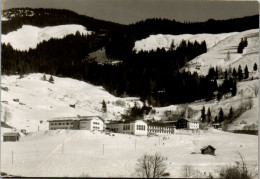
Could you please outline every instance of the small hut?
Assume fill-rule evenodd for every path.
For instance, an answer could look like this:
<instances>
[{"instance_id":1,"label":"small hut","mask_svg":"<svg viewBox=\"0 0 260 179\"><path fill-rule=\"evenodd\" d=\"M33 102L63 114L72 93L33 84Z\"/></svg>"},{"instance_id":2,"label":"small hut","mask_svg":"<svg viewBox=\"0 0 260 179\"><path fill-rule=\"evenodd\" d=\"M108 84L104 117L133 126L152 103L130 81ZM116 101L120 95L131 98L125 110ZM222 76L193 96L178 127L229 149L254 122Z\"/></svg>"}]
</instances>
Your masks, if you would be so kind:
<instances>
[{"instance_id":1,"label":"small hut","mask_svg":"<svg viewBox=\"0 0 260 179\"><path fill-rule=\"evenodd\" d=\"M10 141L19 141L20 135L18 132L13 132L9 133L4 133L3 136L3 142Z\"/></svg>"},{"instance_id":2,"label":"small hut","mask_svg":"<svg viewBox=\"0 0 260 179\"><path fill-rule=\"evenodd\" d=\"M201 149L201 154L206 154L215 155L215 151L216 149L210 145L206 146L202 148Z\"/></svg>"}]
</instances>

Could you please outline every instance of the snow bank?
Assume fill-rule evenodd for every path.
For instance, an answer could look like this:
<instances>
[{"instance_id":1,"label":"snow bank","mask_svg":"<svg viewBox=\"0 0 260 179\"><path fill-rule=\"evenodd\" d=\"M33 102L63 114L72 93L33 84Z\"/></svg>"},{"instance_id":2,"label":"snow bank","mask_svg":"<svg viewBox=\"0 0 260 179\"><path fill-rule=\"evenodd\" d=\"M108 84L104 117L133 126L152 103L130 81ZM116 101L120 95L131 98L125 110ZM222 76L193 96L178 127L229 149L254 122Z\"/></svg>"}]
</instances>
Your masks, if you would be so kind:
<instances>
[{"instance_id":1,"label":"snow bank","mask_svg":"<svg viewBox=\"0 0 260 179\"><path fill-rule=\"evenodd\" d=\"M22 28L18 29L17 31L9 32L8 34L4 35L1 36L2 42L6 44L10 43L14 49L25 51L23 50L29 50L29 47L30 48L34 49L40 42L47 41L52 38L55 38L60 39L70 34L74 34L78 31L82 34L87 35L91 34L91 31L89 31L83 26L81 25L72 24L68 25L63 25L55 26L40 28L35 26L29 25L23 25Z\"/></svg>"}]
</instances>

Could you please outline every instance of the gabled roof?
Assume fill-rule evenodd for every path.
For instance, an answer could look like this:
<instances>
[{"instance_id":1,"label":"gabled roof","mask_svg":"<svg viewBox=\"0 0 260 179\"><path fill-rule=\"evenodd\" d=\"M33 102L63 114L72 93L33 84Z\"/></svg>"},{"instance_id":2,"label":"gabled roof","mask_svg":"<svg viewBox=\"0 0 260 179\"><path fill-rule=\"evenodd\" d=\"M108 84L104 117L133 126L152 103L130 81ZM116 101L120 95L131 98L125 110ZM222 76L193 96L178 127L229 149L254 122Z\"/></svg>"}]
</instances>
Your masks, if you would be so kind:
<instances>
[{"instance_id":1,"label":"gabled roof","mask_svg":"<svg viewBox=\"0 0 260 179\"><path fill-rule=\"evenodd\" d=\"M107 124L107 125L112 124L126 124L135 123L139 121L141 121L147 124L147 122L143 120L141 120L137 119L139 120L127 121L112 121L108 123Z\"/></svg>"},{"instance_id":2,"label":"gabled roof","mask_svg":"<svg viewBox=\"0 0 260 179\"><path fill-rule=\"evenodd\" d=\"M173 125L168 123L156 122L148 122L149 127L150 126L154 126L165 127L173 127Z\"/></svg>"},{"instance_id":3,"label":"gabled roof","mask_svg":"<svg viewBox=\"0 0 260 179\"><path fill-rule=\"evenodd\" d=\"M4 133L3 136L19 136L20 138L20 134L17 132L12 132L10 133Z\"/></svg>"},{"instance_id":4,"label":"gabled roof","mask_svg":"<svg viewBox=\"0 0 260 179\"><path fill-rule=\"evenodd\" d=\"M135 123L139 121L141 121L147 124L147 122L143 120L138 119L130 122L131 123Z\"/></svg>"},{"instance_id":5,"label":"gabled roof","mask_svg":"<svg viewBox=\"0 0 260 179\"><path fill-rule=\"evenodd\" d=\"M48 120L48 122L58 122L67 121L82 120L92 120L93 117L97 117L98 118L104 122L104 119L99 116L79 116L75 117L63 117L53 118L52 120Z\"/></svg>"},{"instance_id":6,"label":"gabled roof","mask_svg":"<svg viewBox=\"0 0 260 179\"><path fill-rule=\"evenodd\" d=\"M194 123L198 123L200 122L193 119L187 119L189 122Z\"/></svg>"},{"instance_id":7,"label":"gabled roof","mask_svg":"<svg viewBox=\"0 0 260 179\"><path fill-rule=\"evenodd\" d=\"M210 145L206 146L205 146L199 150L204 150L208 148L212 148L213 150L217 150L215 148Z\"/></svg>"}]
</instances>

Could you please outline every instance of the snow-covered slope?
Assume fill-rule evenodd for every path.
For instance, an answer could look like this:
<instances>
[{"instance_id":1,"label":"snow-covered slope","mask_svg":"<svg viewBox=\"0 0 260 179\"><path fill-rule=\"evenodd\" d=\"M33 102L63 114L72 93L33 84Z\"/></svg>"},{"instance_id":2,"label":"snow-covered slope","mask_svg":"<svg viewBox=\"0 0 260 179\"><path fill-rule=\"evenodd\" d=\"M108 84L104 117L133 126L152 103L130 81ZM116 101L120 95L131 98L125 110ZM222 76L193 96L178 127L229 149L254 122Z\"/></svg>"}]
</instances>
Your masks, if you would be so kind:
<instances>
[{"instance_id":1,"label":"snow-covered slope","mask_svg":"<svg viewBox=\"0 0 260 179\"><path fill-rule=\"evenodd\" d=\"M6 44L10 43L14 49L21 50L29 50L29 48L36 48L37 44L43 41L47 41L52 38L56 38L59 39L63 38L67 35L71 34L75 34L77 31L85 35L91 34L91 31L89 31L83 26L81 25L71 24L69 25L62 25L46 27L42 28L30 25L23 25L22 28L18 29L17 31L9 32L9 33L5 35L1 34L1 43L5 43Z\"/></svg>"},{"instance_id":2,"label":"snow-covered slope","mask_svg":"<svg viewBox=\"0 0 260 179\"><path fill-rule=\"evenodd\" d=\"M199 42L205 40L207 45L208 52L197 57L188 63L183 69L188 70L192 72L196 71L202 75L207 75L209 67L214 67L219 66L223 68L235 67L236 69L240 64L243 68L247 65L250 73L252 72L254 63L259 64L259 29L254 29L241 32L237 32L217 34L199 34L193 35L189 34L173 35L165 35L159 34L155 35L151 35L147 38L135 42L135 47L132 49L138 52L142 50L145 51L155 50L158 48L164 48L168 50L173 40L176 48L182 40L194 42L196 40ZM248 46L244 49L243 54L237 54L237 48L241 39L246 37L248 41ZM230 55L229 60L227 57L228 51ZM254 76L258 76L256 73Z\"/></svg>"},{"instance_id":3,"label":"snow-covered slope","mask_svg":"<svg viewBox=\"0 0 260 179\"><path fill-rule=\"evenodd\" d=\"M6 123L18 129L25 129L28 131L37 131L39 126L41 130L48 130L48 120L54 117L65 117L81 115L81 116L88 115L99 115L107 120L115 120L121 117L121 113L124 113L127 108L134 105L133 98L117 98L105 91L102 87L94 86L84 82L68 78L64 78L54 77L54 84L41 80L44 74L31 74L21 79L17 76L2 76L1 91L1 107L2 111L1 116L3 121L3 116L6 110L8 115ZM107 104L107 113L103 114L101 110L103 100L105 100ZM121 100L121 106L117 105L116 100ZM46 75L47 79L49 79L50 75ZM75 108L69 106L75 104ZM18 103L16 99L20 99ZM8 90L5 90L7 86ZM43 121L41 125L40 121Z\"/></svg>"},{"instance_id":4,"label":"snow-covered slope","mask_svg":"<svg viewBox=\"0 0 260 179\"><path fill-rule=\"evenodd\" d=\"M105 135L105 133L95 132L94 133L84 130L56 130L54 131L45 131L35 132L21 138L19 142L1 142L1 171L14 175L30 177L120 177L136 177L135 171L137 160L144 154L152 154L159 152L162 156L166 157L167 172L169 172L171 178L179 177L183 177L183 165L190 165L194 168L193 177L200 178L208 178L210 172L216 178L218 178L218 172L224 165L233 165L240 160L238 153L239 152L243 155L250 172L257 169L258 143L258 136L237 134L215 130L208 132L195 133L192 135L181 135L176 134L166 136L169 139L160 141L158 136L149 137L118 134L114 136ZM206 145L211 145L216 148L215 155L204 155L200 154L200 149ZM12 150L14 157L12 166L12 154ZM103 152L103 144L104 146L104 155Z\"/></svg>"},{"instance_id":5,"label":"snow-covered slope","mask_svg":"<svg viewBox=\"0 0 260 179\"><path fill-rule=\"evenodd\" d=\"M232 35L237 34L237 32L232 32L232 33L212 34L197 34L193 35L191 34L171 35L162 35L164 34L150 35L148 38L140 40L135 42L135 46L133 50L137 50L135 51L138 52L142 50L145 51L155 50L158 48L164 48L167 50L169 49L172 42L173 40L174 42L175 47L179 46L180 42L183 40L193 42L196 40L197 42L201 42L205 40L207 45L207 49L212 47L224 39Z\"/></svg>"},{"instance_id":6,"label":"snow-covered slope","mask_svg":"<svg viewBox=\"0 0 260 179\"><path fill-rule=\"evenodd\" d=\"M252 72L254 63L257 63L259 67L259 29L252 29L254 30L243 31L245 32L237 33L233 34L220 41L216 45L211 48L209 48L207 53L201 55L190 61L184 69L191 71L191 72L196 71L200 74L207 75L209 67L214 67L219 66L223 68L223 69L231 67L232 68L237 68L240 64L243 69L247 65L250 73ZM244 50L242 54L237 53L237 48L241 40L241 38L245 38L246 37L248 42L248 46ZM228 51L230 55L228 60Z\"/></svg>"},{"instance_id":7,"label":"snow-covered slope","mask_svg":"<svg viewBox=\"0 0 260 179\"><path fill-rule=\"evenodd\" d=\"M241 115L238 119L228 126L228 130L234 130L236 129L241 130L245 126L249 126L253 124L257 127L258 123L258 106L259 108L258 95L259 83L258 79L255 80L239 82L237 85L237 95L233 97L229 97L227 96L222 98L220 102L213 100L207 102L203 101L200 101L186 104L182 104L172 105L165 107L155 107L156 113L154 114L149 114L146 118L150 119L154 118L156 120L167 119L165 112L167 111L172 113L170 114L179 114L182 109L183 111L183 106L189 106L193 111L191 117L196 120L201 120L201 110L204 105L206 112L209 107L211 111L212 120L214 120L214 117L219 115L220 108L222 108L224 112L224 115L228 116L231 106L234 112L239 108L244 107L248 107L247 111ZM249 109L249 105L251 105L251 109Z\"/></svg>"}]
</instances>

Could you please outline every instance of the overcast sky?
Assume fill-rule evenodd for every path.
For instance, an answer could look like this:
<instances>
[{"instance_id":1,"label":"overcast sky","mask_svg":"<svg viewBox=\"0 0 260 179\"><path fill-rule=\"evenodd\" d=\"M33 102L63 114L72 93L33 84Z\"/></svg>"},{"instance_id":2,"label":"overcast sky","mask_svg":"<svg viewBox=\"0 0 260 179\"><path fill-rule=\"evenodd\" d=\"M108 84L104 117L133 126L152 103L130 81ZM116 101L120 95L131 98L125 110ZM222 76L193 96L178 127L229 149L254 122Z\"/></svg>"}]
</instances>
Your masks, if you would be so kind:
<instances>
[{"instance_id":1,"label":"overcast sky","mask_svg":"<svg viewBox=\"0 0 260 179\"><path fill-rule=\"evenodd\" d=\"M259 13L259 6L257 1L218 1L184 0L5 0L3 4L3 8L6 9L17 7L27 7L38 8L42 7L47 8L58 8L69 9L81 14L93 17L99 19L107 20L124 24L130 24L147 18L158 17L170 19L174 19L178 21L205 21L210 18L219 19L226 19L254 15Z\"/></svg>"}]
</instances>

